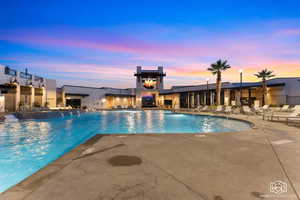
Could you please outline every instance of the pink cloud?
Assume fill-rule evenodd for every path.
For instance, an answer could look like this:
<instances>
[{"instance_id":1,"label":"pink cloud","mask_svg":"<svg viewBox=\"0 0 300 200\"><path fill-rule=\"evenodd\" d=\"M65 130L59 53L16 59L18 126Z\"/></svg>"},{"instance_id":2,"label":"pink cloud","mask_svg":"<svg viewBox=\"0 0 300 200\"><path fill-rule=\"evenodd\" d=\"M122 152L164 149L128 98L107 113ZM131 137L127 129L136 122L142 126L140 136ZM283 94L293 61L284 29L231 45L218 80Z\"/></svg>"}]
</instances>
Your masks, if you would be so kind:
<instances>
[{"instance_id":1,"label":"pink cloud","mask_svg":"<svg viewBox=\"0 0 300 200\"><path fill-rule=\"evenodd\" d=\"M294 36L299 36L300 34L300 28L295 28L293 29L288 29L280 30L278 33L278 35Z\"/></svg>"},{"instance_id":2,"label":"pink cloud","mask_svg":"<svg viewBox=\"0 0 300 200\"><path fill-rule=\"evenodd\" d=\"M52 72L56 75L60 73L70 77L91 78L109 80L114 80L119 79L130 80L134 79L133 75L136 65L142 65L153 66L164 65L167 73L169 77L175 77L180 82L183 80L188 81L197 81L204 77L213 77L210 73L206 71L210 64L220 58L227 59L233 68L224 73L224 80L235 80L238 75L238 69L241 68L245 69L245 73L252 77L254 72L266 67L274 69L278 75L295 73L296 68L300 66L299 55L300 46L298 42L292 39L288 40L280 35L265 33L256 34L246 33L241 34L237 33L228 33L224 34L220 33L216 37L212 37L203 32L199 35L199 30L187 30L188 34L186 34L184 29L179 30L173 29L171 31L162 29L163 34L169 34L169 38L165 40L161 40L161 38L167 38L168 35L160 36L158 39L153 32L150 36L146 32L142 37L126 32L121 34L100 30L73 30L68 30L53 31L41 30L37 31L27 30L23 30L11 32L0 31L1 40L28 45L38 48L63 51L67 54L66 58L34 55L21 55L15 59ZM282 32L288 36L299 34L298 29L286 29ZM144 34L141 30L138 34ZM173 34L178 37L172 38ZM181 81L177 78L181 76ZM275 29L274 33L279 32ZM184 78L189 76L188 80ZM14 57L9 58L11 61Z\"/></svg>"},{"instance_id":3,"label":"pink cloud","mask_svg":"<svg viewBox=\"0 0 300 200\"><path fill-rule=\"evenodd\" d=\"M144 40L136 39L132 37L119 35L110 36L109 33L103 32L89 34L88 30L85 32L71 30L71 31L61 32L47 33L47 31L38 31L37 33L30 31L17 31L17 33L5 33L1 35L2 40L19 43L22 43L37 46L43 46L57 48L71 48L86 49L112 52L116 53L120 53L149 56L159 56L161 60L168 60L168 58L161 58L164 56L195 57L196 56L229 56L243 54L246 50L251 55L256 54L257 50L261 48L260 42L254 41L248 41L244 39L233 38L233 39L222 38L211 41L205 41L194 38L172 41L172 42ZM71 33L72 31L75 33L73 36Z\"/></svg>"}]
</instances>

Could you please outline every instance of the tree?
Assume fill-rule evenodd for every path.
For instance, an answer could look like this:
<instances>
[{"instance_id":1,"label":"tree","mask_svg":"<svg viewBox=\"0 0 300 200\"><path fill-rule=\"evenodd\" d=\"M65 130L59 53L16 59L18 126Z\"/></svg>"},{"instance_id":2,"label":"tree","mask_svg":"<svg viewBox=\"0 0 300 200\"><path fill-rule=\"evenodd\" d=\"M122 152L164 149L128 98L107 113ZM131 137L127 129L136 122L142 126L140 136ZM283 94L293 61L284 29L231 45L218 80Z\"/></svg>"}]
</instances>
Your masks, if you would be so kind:
<instances>
[{"instance_id":1,"label":"tree","mask_svg":"<svg viewBox=\"0 0 300 200\"><path fill-rule=\"evenodd\" d=\"M262 79L262 87L263 91L262 96L262 105L265 105L265 97L267 93L267 87L266 80L270 78L276 76L273 73L273 71L266 69L265 69L261 71L256 74L254 74L256 77Z\"/></svg>"},{"instance_id":2,"label":"tree","mask_svg":"<svg viewBox=\"0 0 300 200\"><path fill-rule=\"evenodd\" d=\"M213 75L217 75L216 84L216 95L217 105L220 105L221 87L222 81L221 79L222 71L224 71L232 67L228 64L227 65L227 60L222 61L220 58L216 63L211 64L211 66L207 69L209 72L210 70Z\"/></svg>"}]
</instances>

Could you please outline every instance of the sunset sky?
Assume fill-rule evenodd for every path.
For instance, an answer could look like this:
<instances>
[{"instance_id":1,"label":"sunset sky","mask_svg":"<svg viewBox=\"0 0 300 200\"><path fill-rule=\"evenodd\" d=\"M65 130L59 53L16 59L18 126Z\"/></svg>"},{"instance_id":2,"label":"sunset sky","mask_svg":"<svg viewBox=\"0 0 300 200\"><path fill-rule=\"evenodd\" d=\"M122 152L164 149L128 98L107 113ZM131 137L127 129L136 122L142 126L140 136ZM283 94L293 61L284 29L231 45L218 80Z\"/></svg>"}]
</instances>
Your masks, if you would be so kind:
<instances>
[{"instance_id":1,"label":"sunset sky","mask_svg":"<svg viewBox=\"0 0 300 200\"><path fill-rule=\"evenodd\" d=\"M34 74L56 79L59 85L68 84L100 87L104 86L126 88L135 86L133 74L138 64L149 69L158 66L163 66L167 74L165 81L165 86L192 84L202 84L207 77L214 83L215 78L205 69L219 58L227 60L233 68L223 73L223 81L237 81L239 77L238 72L240 68L244 69L245 81L255 81L254 73L265 68L273 70L277 77L300 76L300 1L279 0L225 1L168 1L131 0L67 1L33 1L1 0L0 25L0 64L9 65L13 68L20 70L27 68Z\"/></svg>"}]
</instances>

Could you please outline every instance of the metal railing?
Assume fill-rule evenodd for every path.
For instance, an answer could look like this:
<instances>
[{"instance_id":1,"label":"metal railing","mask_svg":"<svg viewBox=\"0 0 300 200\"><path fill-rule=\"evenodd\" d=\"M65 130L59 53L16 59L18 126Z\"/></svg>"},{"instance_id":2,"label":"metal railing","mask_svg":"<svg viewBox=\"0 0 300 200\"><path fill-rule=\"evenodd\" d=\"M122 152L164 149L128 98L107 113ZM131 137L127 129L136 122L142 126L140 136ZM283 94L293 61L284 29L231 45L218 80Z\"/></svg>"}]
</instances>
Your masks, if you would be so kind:
<instances>
[{"instance_id":1,"label":"metal railing","mask_svg":"<svg viewBox=\"0 0 300 200\"><path fill-rule=\"evenodd\" d=\"M43 82L44 82L44 78L39 76L34 75L36 76L34 76L34 81Z\"/></svg>"},{"instance_id":2,"label":"metal railing","mask_svg":"<svg viewBox=\"0 0 300 200\"><path fill-rule=\"evenodd\" d=\"M20 72L20 77L25 79L32 80L32 75L24 72Z\"/></svg>"},{"instance_id":3,"label":"metal railing","mask_svg":"<svg viewBox=\"0 0 300 200\"><path fill-rule=\"evenodd\" d=\"M6 75L17 76L17 71L12 69L7 66L5 68L5 73Z\"/></svg>"}]
</instances>

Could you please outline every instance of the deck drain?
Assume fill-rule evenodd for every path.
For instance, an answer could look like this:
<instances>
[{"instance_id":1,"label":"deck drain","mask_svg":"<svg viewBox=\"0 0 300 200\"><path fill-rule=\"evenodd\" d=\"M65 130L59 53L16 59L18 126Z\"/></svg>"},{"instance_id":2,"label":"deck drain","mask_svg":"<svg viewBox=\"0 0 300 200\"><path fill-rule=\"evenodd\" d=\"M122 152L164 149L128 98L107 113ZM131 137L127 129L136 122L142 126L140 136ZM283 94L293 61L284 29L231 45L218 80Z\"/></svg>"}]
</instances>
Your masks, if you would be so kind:
<instances>
[{"instance_id":1,"label":"deck drain","mask_svg":"<svg viewBox=\"0 0 300 200\"><path fill-rule=\"evenodd\" d=\"M251 195L255 197L260 199L264 199L264 196L266 196L262 193L254 191L255 192L251 192Z\"/></svg>"},{"instance_id":2,"label":"deck drain","mask_svg":"<svg viewBox=\"0 0 300 200\"><path fill-rule=\"evenodd\" d=\"M214 195L214 200L224 200L221 196L217 195L215 197Z\"/></svg>"},{"instance_id":3,"label":"deck drain","mask_svg":"<svg viewBox=\"0 0 300 200\"><path fill-rule=\"evenodd\" d=\"M113 166L126 166L139 165L143 162L142 161L139 157L135 156L119 155L117 156L112 157L107 161Z\"/></svg>"}]
</instances>

